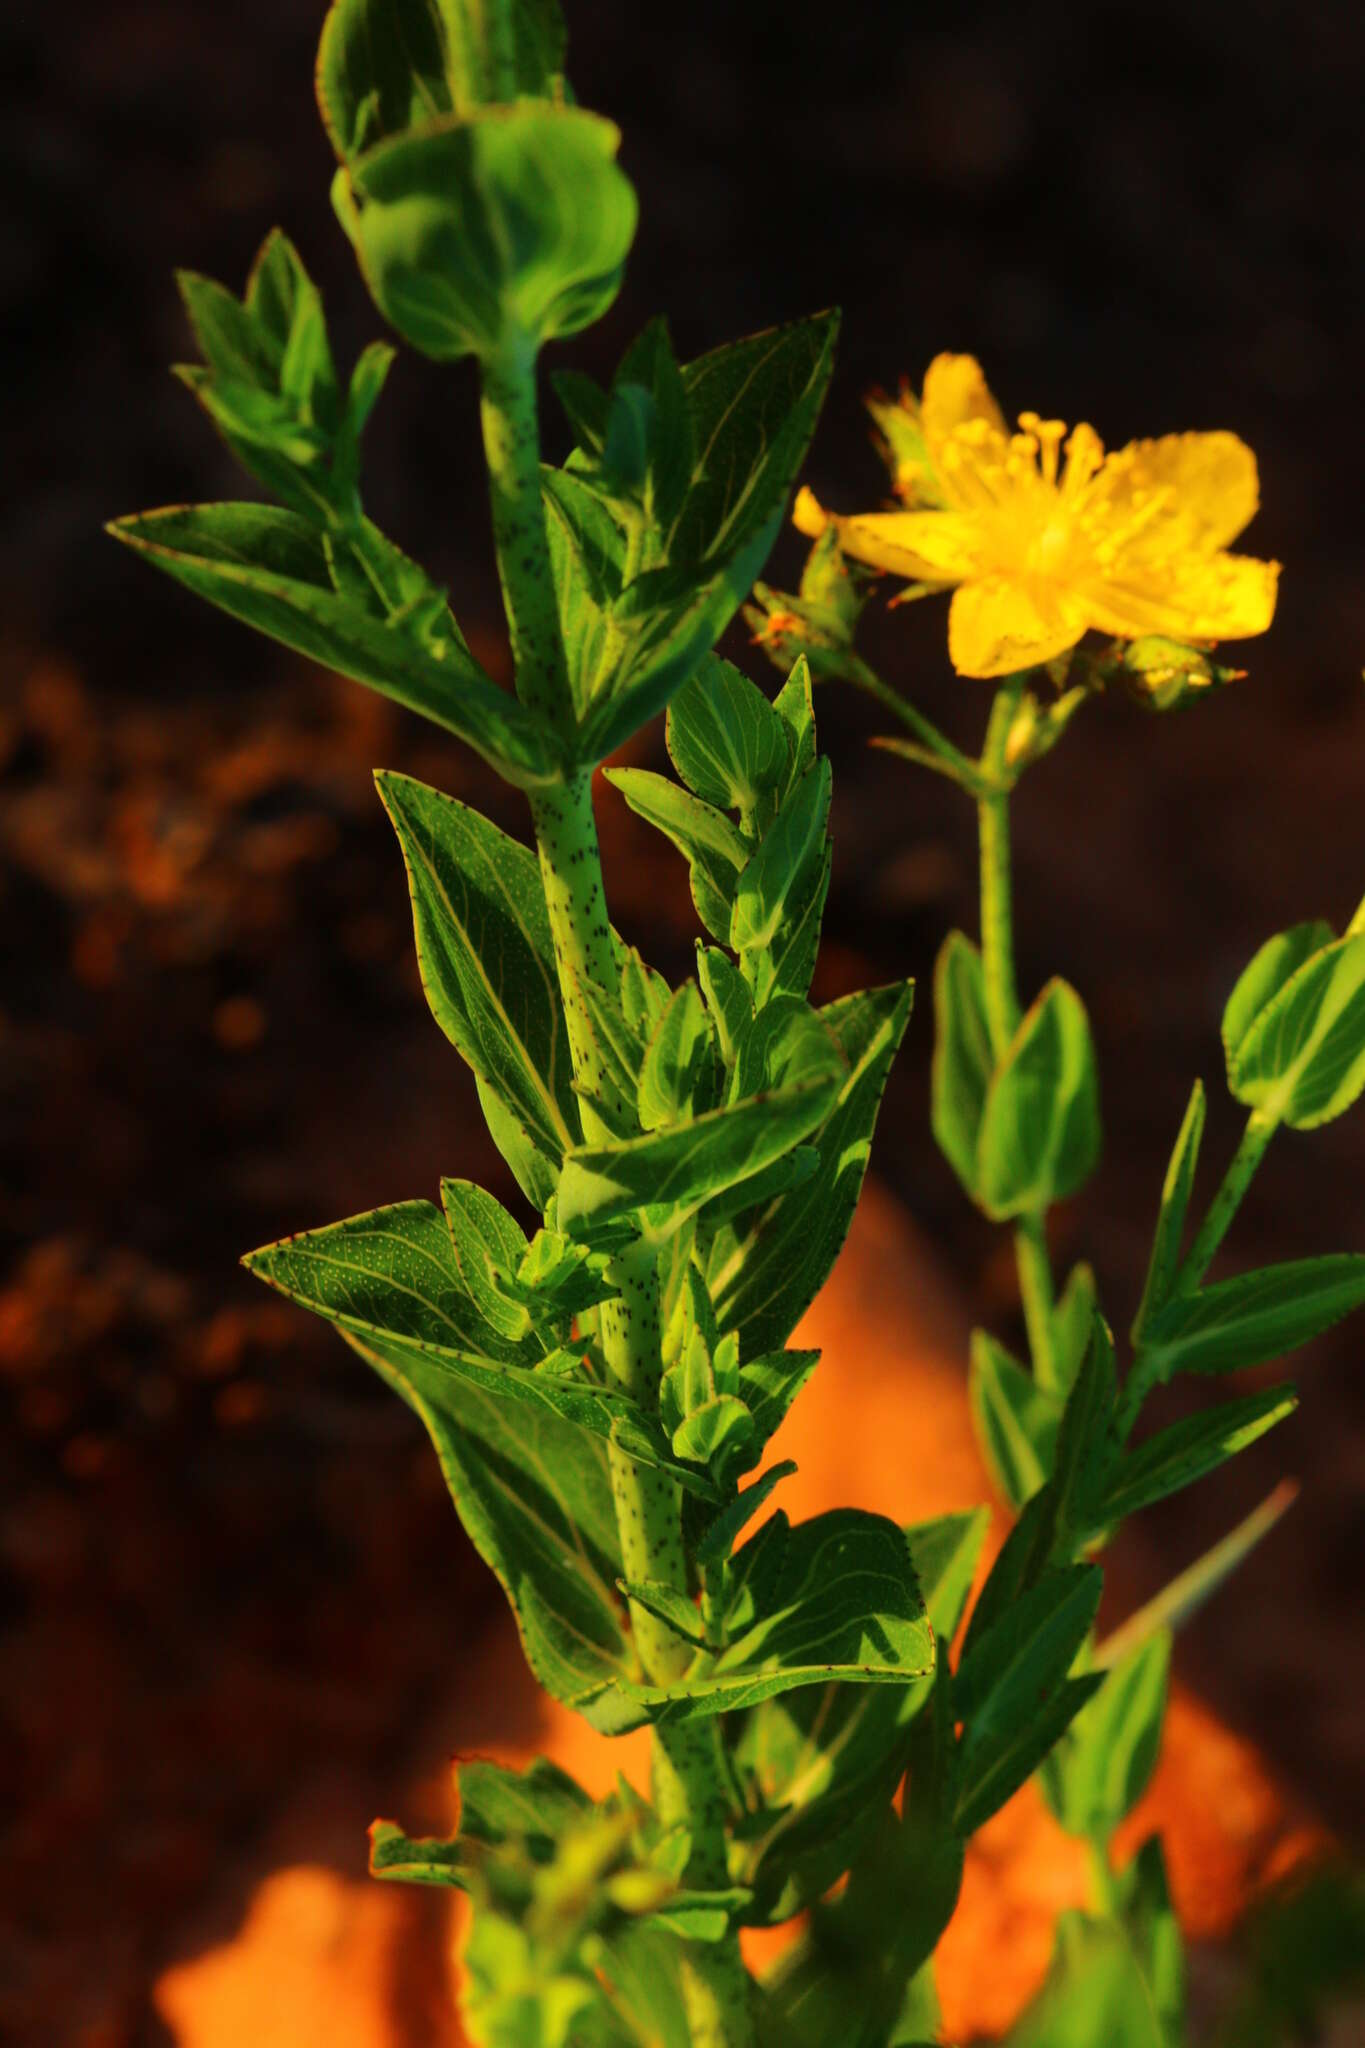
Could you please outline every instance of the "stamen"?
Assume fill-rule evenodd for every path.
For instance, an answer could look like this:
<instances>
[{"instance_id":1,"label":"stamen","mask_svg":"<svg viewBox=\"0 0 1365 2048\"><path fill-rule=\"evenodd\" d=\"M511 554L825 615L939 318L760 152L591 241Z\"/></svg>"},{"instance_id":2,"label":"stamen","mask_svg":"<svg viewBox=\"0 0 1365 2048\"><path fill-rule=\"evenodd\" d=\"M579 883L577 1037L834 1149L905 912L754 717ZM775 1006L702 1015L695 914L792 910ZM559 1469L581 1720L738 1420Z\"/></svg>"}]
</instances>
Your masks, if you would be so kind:
<instances>
[{"instance_id":1,"label":"stamen","mask_svg":"<svg viewBox=\"0 0 1365 2048\"><path fill-rule=\"evenodd\" d=\"M1044 420L1035 412L1029 411L1019 414L1019 423L1029 436L1034 437L1041 451L1041 469L1044 481L1051 486L1057 483L1060 447L1066 434L1066 422L1054 419Z\"/></svg>"}]
</instances>

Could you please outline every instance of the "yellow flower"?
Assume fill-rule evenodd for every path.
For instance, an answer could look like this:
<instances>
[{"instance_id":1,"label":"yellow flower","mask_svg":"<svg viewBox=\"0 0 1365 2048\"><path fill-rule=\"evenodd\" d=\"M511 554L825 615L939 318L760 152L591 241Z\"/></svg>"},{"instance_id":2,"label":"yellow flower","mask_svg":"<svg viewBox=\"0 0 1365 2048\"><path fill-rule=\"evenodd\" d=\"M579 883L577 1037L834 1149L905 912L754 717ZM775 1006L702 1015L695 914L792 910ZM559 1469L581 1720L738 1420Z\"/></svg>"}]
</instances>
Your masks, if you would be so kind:
<instances>
[{"instance_id":1,"label":"yellow flower","mask_svg":"<svg viewBox=\"0 0 1365 2048\"><path fill-rule=\"evenodd\" d=\"M827 514L807 488L800 491L793 517L800 531L816 537L833 523L847 555L923 585L954 590L949 621L949 657L960 674L991 678L1047 661L1070 648L1092 627L1124 639L1156 634L1197 642L1244 638L1267 630L1273 614L1279 565L1225 551L1258 509L1257 469L1253 453L1231 432L1188 433L1135 442L1107 457L1094 428L1020 414L1018 432L1011 434L974 357L943 354L930 365L919 406L904 392L898 406L874 406L907 509L843 517Z\"/></svg>"}]
</instances>

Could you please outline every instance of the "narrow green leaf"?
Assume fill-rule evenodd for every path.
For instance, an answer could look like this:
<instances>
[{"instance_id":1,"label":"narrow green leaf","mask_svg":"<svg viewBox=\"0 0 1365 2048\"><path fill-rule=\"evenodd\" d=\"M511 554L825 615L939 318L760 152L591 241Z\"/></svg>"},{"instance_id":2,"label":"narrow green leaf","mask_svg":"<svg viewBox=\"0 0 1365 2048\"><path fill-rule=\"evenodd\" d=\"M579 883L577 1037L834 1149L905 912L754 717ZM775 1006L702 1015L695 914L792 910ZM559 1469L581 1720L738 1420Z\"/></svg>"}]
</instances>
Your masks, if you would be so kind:
<instances>
[{"instance_id":1,"label":"narrow green leaf","mask_svg":"<svg viewBox=\"0 0 1365 2048\"><path fill-rule=\"evenodd\" d=\"M527 1251L527 1240L519 1225L490 1193L465 1180L442 1179L441 1196L457 1267L465 1287L483 1317L527 1363L534 1363L544 1350L532 1332L525 1306L509 1300L494 1279L495 1273L516 1274Z\"/></svg>"},{"instance_id":2,"label":"narrow green leaf","mask_svg":"<svg viewBox=\"0 0 1365 2048\"><path fill-rule=\"evenodd\" d=\"M416 1359L400 1369L371 1346L350 1337L354 1348L411 1406L427 1427L459 1515L475 1547L499 1579L513 1609L527 1660L538 1682L556 1698L579 1707L595 1725L619 1729L631 1718L609 1686L632 1667L617 1579L622 1573L606 1444L547 1410L538 1413L500 1399Z\"/></svg>"},{"instance_id":3,"label":"narrow green leaf","mask_svg":"<svg viewBox=\"0 0 1365 2048\"><path fill-rule=\"evenodd\" d=\"M1138 1344L1146 1324L1165 1304L1179 1267L1181 1246L1205 1122L1206 1102L1202 1081L1196 1080L1168 1165L1155 1235L1141 1302L1131 1330L1133 1344Z\"/></svg>"},{"instance_id":4,"label":"narrow green leaf","mask_svg":"<svg viewBox=\"0 0 1365 2048\"><path fill-rule=\"evenodd\" d=\"M821 759L793 789L740 874L735 888L728 943L742 957L750 948L760 952L772 946L784 924L793 922L793 914L816 882L822 867L832 783L829 761Z\"/></svg>"},{"instance_id":5,"label":"narrow green leaf","mask_svg":"<svg viewBox=\"0 0 1365 2048\"><path fill-rule=\"evenodd\" d=\"M1172 1637L1162 1630L1107 1669L1102 1685L1071 1724L1041 1768L1040 1787L1053 1816L1067 1832L1086 1839L1107 1838L1134 1807L1149 1783L1158 1756L1165 1716Z\"/></svg>"},{"instance_id":6,"label":"narrow green leaf","mask_svg":"<svg viewBox=\"0 0 1365 2048\"><path fill-rule=\"evenodd\" d=\"M714 1106L719 1087L719 1075L712 1028L697 983L688 981L672 996L650 1040L641 1065L638 1084L639 1121L644 1130L651 1131L695 1117Z\"/></svg>"},{"instance_id":7,"label":"narrow green leaf","mask_svg":"<svg viewBox=\"0 0 1365 2048\"><path fill-rule=\"evenodd\" d=\"M970 1197L978 1200L977 1151L982 1116L993 1067L981 956L964 934L953 931L944 942L936 963L933 983L935 1035L931 1075L931 1121L935 1139Z\"/></svg>"},{"instance_id":8,"label":"narrow green leaf","mask_svg":"<svg viewBox=\"0 0 1365 2048\"><path fill-rule=\"evenodd\" d=\"M468 807L406 777L387 773L377 777L378 790L399 838L410 883L419 963L427 998L438 1023L501 1106L517 1134L519 1146L509 1150L504 1133L492 1130L529 1199L542 1211L550 1199L565 1155L581 1134L567 1038L559 997L543 886L535 856Z\"/></svg>"},{"instance_id":9,"label":"narrow green leaf","mask_svg":"<svg viewBox=\"0 0 1365 2048\"><path fill-rule=\"evenodd\" d=\"M824 1281L845 1238L862 1182L885 1080L909 1018L914 985L903 983L851 996L822 1008L817 1014L835 1036L849 1071L815 1140L820 1156L819 1170L801 1184L717 1231L707 1259L707 1277L722 1329L737 1330L744 1358L770 1352L782 1346Z\"/></svg>"},{"instance_id":10,"label":"narrow green leaf","mask_svg":"<svg viewBox=\"0 0 1365 2048\"><path fill-rule=\"evenodd\" d=\"M836 1100L837 1081L818 1079L714 1110L684 1124L672 1125L613 1146L579 1146L567 1156L558 1191L558 1223L569 1235L583 1237L596 1227L626 1213L648 1207L664 1235L704 1200L758 1173L819 1126Z\"/></svg>"},{"instance_id":11,"label":"narrow green leaf","mask_svg":"<svg viewBox=\"0 0 1365 2048\"><path fill-rule=\"evenodd\" d=\"M780 1350L743 1363L740 1369L741 1393L752 1415L759 1440L766 1443L776 1431L814 1370L820 1355L816 1350Z\"/></svg>"},{"instance_id":12,"label":"narrow green leaf","mask_svg":"<svg viewBox=\"0 0 1365 2048\"><path fill-rule=\"evenodd\" d=\"M1053 1337L1059 1389L1070 1393L1089 1348L1098 1306L1098 1297L1094 1272L1088 1263L1080 1262L1072 1270L1053 1314Z\"/></svg>"},{"instance_id":13,"label":"narrow green leaf","mask_svg":"<svg viewBox=\"0 0 1365 2048\"><path fill-rule=\"evenodd\" d=\"M1097 1075L1088 1019L1080 999L1065 981L1054 978L1027 1012L988 1087L978 1135L975 1168L979 1200L989 1216L998 1221L1039 1210L1072 1193L1089 1177L1099 1157L1100 1131Z\"/></svg>"},{"instance_id":14,"label":"narrow green leaf","mask_svg":"<svg viewBox=\"0 0 1365 2048\"><path fill-rule=\"evenodd\" d=\"M1006 1803L1035 1771L1102 1681L1095 1674L1065 1680L1035 1712L1004 1724L987 1738L964 1745L962 1775L952 1816L953 1830L963 1838L969 1837Z\"/></svg>"},{"instance_id":15,"label":"narrow green leaf","mask_svg":"<svg viewBox=\"0 0 1365 2048\"><path fill-rule=\"evenodd\" d=\"M1214 1470L1290 1414L1298 1404L1293 1390L1283 1385L1253 1393L1167 1427L1125 1454L1112 1473L1096 1514L1097 1526L1109 1526L1189 1485Z\"/></svg>"},{"instance_id":16,"label":"narrow green leaf","mask_svg":"<svg viewBox=\"0 0 1365 2048\"><path fill-rule=\"evenodd\" d=\"M750 859L748 846L726 815L653 771L634 769L606 770L606 779L618 789L632 810L665 834L689 862L693 897L700 920L713 937L728 939L734 890L740 873Z\"/></svg>"},{"instance_id":17,"label":"narrow green leaf","mask_svg":"<svg viewBox=\"0 0 1365 2048\"><path fill-rule=\"evenodd\" d=\"M707 946L697 941L698 980L715 1028L721 1058L727 1067L734 1066L740 1044L746 1035L754 1017L752 994L738 968L726 953L716 946Z\"/></svg>"},{"instance_id":18,"label":"narrow green leaf","mask_svg":"<svg viewBox=\"0 0 1365 2048\"><path fill-rule=\"evenodd\" d=\"M625 1597L636 1602L686 1641L700 1647L704 1645L705 1637L696 1603L674 1587L657 1580L638 1581L622 1578L617 1581L619 1589Z\"/></svg>"},{"instance_id":19,"label":"narrow green leaf","mask_svg":"<svg viewBox=\"0 0 1365 2048\"><path fill-rule=\"evenodd\" d=\"M1015 1512L1049 1479L1063 1407L1062 1398L1037 1384L988 1333L978 1330L972 1335L969 1396L977 1438L998 1489Z\"/></svg>"},{"instance_id":20,"label":"narrow green leaf","mask_svg":"<svg viewBox=\"0 0 1365 2048\"><path fill-rule=\"evenodd\" d=\"M1163 1382L1179 1371L1210 1373L1230 1372L1281 1357L1323 1332L1365 1302L1365 1254L1338 1254L1285 1263L1238 1276L1168 1302L1149 1323L1142 1344L1143 1357Z\"/></svg>"},{"instance_id":21,"label":"narrow green leaf","mask_svg":"<svg viewBox=\"0 0 1365 2048\"><path fill-rule=\"evenodd\" d=\"M1041 1994L1008 2037L1008 2048L1114 2048L1167 2048L1154 2002L1124 1929L1115 1922L1069 1915L1059 1936L1056 1962Z\"/></svg>"},{"instance_id":22,"label":"narrow green leaf","mask_svg":"<svg viewBox=\"0 0 1365 2048\"><path fill-rule=\"evenodd\" d=\"M967 1643L953 1689L954 1712L968 1725L968 1741L979 1743L1026 1720L1039 1701L1063 1682L1094 1621L1103 1577L1096 1566L1074 1565L1046 1573L1040 1581L1026 1590L982 1636Z\"/></svg>"},{"instance_id":23,"label":"narrow green leaf","mask_svg":"<svg viewBox=\"0 0 1365 2048\"><path fill-rule=\"evenodd\" d=\"M427 643L339 596L334 589L321 536L299 515L254 503L168 508L115 521L108 530L154 565L228 613L325 666L367 684L464 739L507 779L527 789L552 779L555 772L554 744L544 722L491 682L455 636Z\"/></svg>"},{"instance_id":24,"label":"narrow green leaf","mask_svg":"<svg viewBox=\"0 0 1365 2048\"><path fill-rule=\"evenodd\" d=\"M906 1532L935 1637L950 1644L960 1624L990 1520L990 1509L984 1507L958 1511L906 1528Z\"/></svg>"},{"instance_id":25,"label":"narrow green leaf","mask_svg":"<svg viewBox=\"0 0 1365 2048\"><path fill-rule=\"evenodd\" d=\"M696 1562L700 1565L714 1563L728 1556L739 1534L751 1518L766 1502L779 1482L797 1470L794 1460L785 1460L770 1467L741 1492L709 1523L695 1548Z\"/></svg>"}]
</instances>

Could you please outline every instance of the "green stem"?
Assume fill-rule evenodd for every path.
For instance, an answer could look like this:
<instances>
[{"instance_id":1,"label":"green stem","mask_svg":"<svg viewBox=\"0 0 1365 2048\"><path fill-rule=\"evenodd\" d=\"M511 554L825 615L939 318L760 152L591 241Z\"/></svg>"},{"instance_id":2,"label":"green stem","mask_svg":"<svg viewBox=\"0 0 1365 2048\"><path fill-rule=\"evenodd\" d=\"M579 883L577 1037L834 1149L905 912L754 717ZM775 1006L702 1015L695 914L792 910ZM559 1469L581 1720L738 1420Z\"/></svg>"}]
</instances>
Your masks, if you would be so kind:
<instances>
[{"instance_id":1,"label":"green stem","mask_svg":"<svg viewBox=\"0 0 1365 2048\"><path fill-rule=\"evenodd\" d=\"M999 689L992 709L980 764L981 773L994 787L978 800L982 951L988 1024L995 1061L1002 1059L1021 1017L1014 969L1009 814L1009 790L1003 784L1008 740L1024 678L1011 676Z\"/></svg>"},{"instance_id":2,"label":"green stem","mask_svg":"<svg viewBox=\"0 0 1365 2048\"><path fill-rule=\"evenodd\" d=\"M1025 680L1022 675L1008 678L999 689L992 708L979 768L988 790L978 798L982 959L989 1036L996 1066L1003 1060L1020 1021L1014 954L1007 745ZM1052 1391L1061 1389L1053 1323L1054 1288L1046 1239L1045 1213L1022 1217L1015 1230L1015 1251L1021 1298L1037 1384Z\"/></svg>"},{"instance_id":3,"label":"green stem","mask_svg":"<svg viewBox=\"0 0 1365 2048\"><path fill-rule=\"evenodd\" d=\"M511 641L517 694L528 707L542 713L562 732L572 724L572 709L554 584L550 568L541 492L534 347L520 342L482 365L481 420L488 473L496 553Z\"/></svg>"},{"instance_id":4,"label":"green stem","mask_svg":"<svg viewBox=\"0 0 1365 2048\"><path fill-rule=\"evenodd\" d=\"M1097 1837L1091 1837L1088 1844L1093 1897L1097 1915L1109 1918L1117 1917L1118 1907L1117 1889L1109 1855L1107 1842Z\"/></svg>"},{"instance_id":5,"label":"green stem","mask_svg":"<svg viewBox=\"0 0 1365 2048\"><path fill-rule=\"evenodd\" d=\"M956 747L935 725L889 684L861 657L853 653L839 671L894 715L910 730L929 752L954 771L958 779L973 792L985 792L986 782L981 766Z\"/></svg>"},{"instance_id":6,"label":"green stem","mask_svg":"<svg viewBox=\"0 0 1365 2048\"><path fill-rule=\"evenodd\" d=\"M1040 1213L1022 1218L1016 1226L1014 1243L1021 1297L1036 1382L1045 1390L1063 1393L1053 1325L1054 1288L1046 1237L1045 1217Z\"/></svg>"},{"instance_id":7,"label":"green stem","mask_svg":"<svg viewBox=\"0 0 1365 2048\"><path fill-rule=\"evenodd\" d=\"M684 1879L689 1888L720 1889L728 1884L725 1828L727 1771L718 1716L656 1726L653 1755L652 1790L656 1811L663 1826L683 1824L691 1835L692 1851ZM735 1935L717 1943L683 1943L681 1949L682 1990L691 2048L749 2048L754 2039L751 1983Z\"/></svg>"},{"instance_id":8,"label":"green stem","mask_svg":"<svg viewBox=\"0 0 1365 2048\"><path fill-rule=\"evenodd\" d=\"M512 356L484 366L482 418L490 478L494 533L520 698L568 731L572 713L541 502L533 357ZM616 974L588 772L580 772L530 796L539 861L585 1137L589 1142L607 1140L623 1109L600 1045L586 985L615 991ZM725 1883L727 1778L718 1721L691 1727L656 1731L657 1780L670 1823L685 1824L693 1842L688 1883ZM663 1472L634 1462L613 1445L608 1454L624 1576L636 1580L656 1580L685 1593L687 1578L678 1488ZM615 1381L651 1413L657 1409L662 1351L657 1266L649 1248L639 1241L618 1255L612 1272L620 1294L602 1306L599 1325L606 1364ZM682 1970L692 2040L703 2048L752 2048L749 1986L736 1935L720 1943L684 1943ZM693 1649L672 1630L632 1602L632 1635L645 1677L665 1684L686 1670Z\"/></svg>"},{"instance_id":9,"label":"green stem","mask_svg":"<svg viewBox=\"0 0 1365 2048\"><path fill-rule=\"evenodd\" d=\"M1170 1293L1174 1299L1196 1291L1222 1242L1266 1150L1281 1121L1279 1115L1252 1110L1241 1140L1193 1243L1179 1269Z\"/></svg>"}]
</instances>

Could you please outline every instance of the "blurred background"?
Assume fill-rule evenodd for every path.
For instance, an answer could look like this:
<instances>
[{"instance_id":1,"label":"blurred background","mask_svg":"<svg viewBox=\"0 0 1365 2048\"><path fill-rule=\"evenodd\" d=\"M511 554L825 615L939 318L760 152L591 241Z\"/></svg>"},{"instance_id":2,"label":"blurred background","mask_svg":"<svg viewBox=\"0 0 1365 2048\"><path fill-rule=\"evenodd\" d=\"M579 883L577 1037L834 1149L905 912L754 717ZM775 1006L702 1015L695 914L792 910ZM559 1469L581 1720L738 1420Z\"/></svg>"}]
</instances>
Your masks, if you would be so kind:
<instances>
[{"instance_id":1,"label":"blurred background","mask_svg":"<svg viewBox=\"0 0 1365 2048\"><path fill-rule=\"evenodd\" d=\"M284 223L322 287L342 364L381 329L327 203L332 160L311 103L317 0L189 8L161 0L12 0L0 25L0 231L5 479L0 550L0 1404L0 1774L4 1787L0 2034L99 2048L164 2043L148 1999L158 1969L234 1925L253 1869L291 1856L363 1868L363 1825L439 1735L464 1654L496 1609L413 1420L329 1336L236 1270L240 1250L465 1174L504 1186L466 1078L420 998L400 861L369 781L374 764L401 767L522 822L468 755L362 691L312 670L149 575L99 531L114 513L251 492L165 365L192 353L170 272L186 264L239 288L263 233ZM1310 914L1345 921L1365 887L1365 492L1361 489L1365 17L1351 2L921 8L593 2L569 9L577 95L621 122L643 217L624 292L606 323L557 355L600 374L660 307L683 356L830 301L844 306L842 355L807 474L830 504L866 508L884 491L860 401L948 348L979 353L1004 407L1093 420L1108 443L1176 428L1231 427L1259 453L1265 507L1244 544L1286 563L1280 614L1233 691L1162 720L1117 701L1089 710L1016 806L1021 981L1068 974L1088 1000L1103 1057L1108 1153L1080 1216L1059 1217L1058 1258L1091 1257L1116 1324L1135 1306L1166 1153L1196 1071L1212 1085L1208 1160L1227 1156L1241 1120L1219 1087L1221 1001L1262 937ZM1117 1563L1130 1602L1189 1560L1290 1469L1305 1483L1295 1512L1180 1647L1182 1670L1349 1840L1365 1827L1359 1561L1365 1541L1365 1394L1359 1321L1304 1356L1299 1415L1215 1482L1147 1517ZM958 793L867 747L877 714L848 694L818 707L836 773L836 860L820 992L929 969L945 932L974 922L974 820ZM442 580L480 657L504 676L470 372L402 359L371 432L369 511ZM969 1209L928 1133L929 1008L923 1000L890 1090L873 1159L974 1314L1009 1334L1016 1302L1002 1246ZM1363 1114L1276 1144L1228 1248L1233 1263L1365 1246ZM602 810L614 914L682 973L694 926L681 866L607 794ZM947 672L942 605L869 613L867 652L960 739L976 744L986 696ZM801 545L785 538L769 575L794 579ZM726 647L768 681L741 629ZM547 403L549 454L568 442Z\"/></svg>"}]
</instances>

